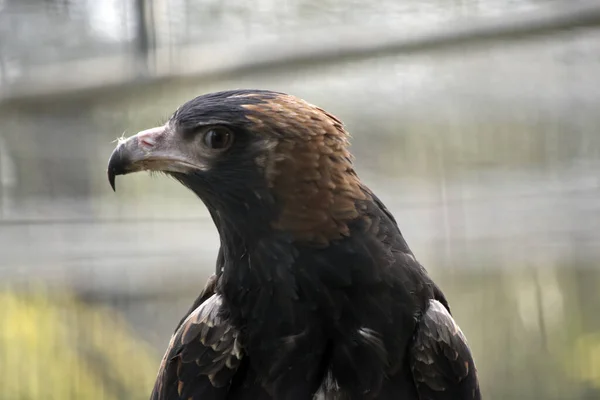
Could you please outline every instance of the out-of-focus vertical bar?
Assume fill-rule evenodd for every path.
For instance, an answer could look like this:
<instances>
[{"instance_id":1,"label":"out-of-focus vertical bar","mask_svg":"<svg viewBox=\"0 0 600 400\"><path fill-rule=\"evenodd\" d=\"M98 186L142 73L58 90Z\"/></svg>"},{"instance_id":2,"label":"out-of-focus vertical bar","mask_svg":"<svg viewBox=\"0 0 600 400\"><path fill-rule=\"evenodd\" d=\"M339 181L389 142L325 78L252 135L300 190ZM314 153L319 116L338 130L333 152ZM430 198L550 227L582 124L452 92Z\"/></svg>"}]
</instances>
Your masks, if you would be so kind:
<instances>
[{"instance_id":1,"label":"out-of-focus vertical bar","mask_svg":"<svg viewBox=\"0 0 600 400\"><path fill-rule=\"evenodd\" d=\"M156 44L155 31L155 23L153 11L153 0L136 0L136 13L137 23L136 46L135 45L136 53L137 71L138 75L142 77L150 75L154 70L150 55L154 49Z\"/></svg>"}]
</instances>

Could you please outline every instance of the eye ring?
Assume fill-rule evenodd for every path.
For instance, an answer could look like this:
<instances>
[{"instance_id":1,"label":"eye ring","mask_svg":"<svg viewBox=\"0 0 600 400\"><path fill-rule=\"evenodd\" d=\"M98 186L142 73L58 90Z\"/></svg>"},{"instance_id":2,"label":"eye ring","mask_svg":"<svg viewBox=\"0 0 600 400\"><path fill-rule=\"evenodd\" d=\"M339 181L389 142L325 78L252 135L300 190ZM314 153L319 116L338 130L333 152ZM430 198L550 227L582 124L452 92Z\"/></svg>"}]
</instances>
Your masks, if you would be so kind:
<instances>
[{"instance_id":1,"label":"eye ring","mask_svg":"<svg viewBox=\"0 0 600 400\"><path fill-rule=\"evenodd\" d=\"M202 142L207 148L212 150L223 151L229 148L233 142L233 133L229 130L225 128L221 127L212 127L205 132L203 136Z\"/></svg>"}]
</instances>

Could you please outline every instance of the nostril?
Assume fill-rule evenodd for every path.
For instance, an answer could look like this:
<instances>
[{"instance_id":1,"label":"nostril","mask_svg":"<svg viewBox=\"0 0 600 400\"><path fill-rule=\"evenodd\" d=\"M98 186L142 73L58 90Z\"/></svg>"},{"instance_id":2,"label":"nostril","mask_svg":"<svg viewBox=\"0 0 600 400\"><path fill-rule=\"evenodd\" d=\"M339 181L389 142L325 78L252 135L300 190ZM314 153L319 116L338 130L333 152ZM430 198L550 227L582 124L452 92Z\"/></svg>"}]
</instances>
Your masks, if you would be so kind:
<instances>
[{"instance_id":1,"label":"nostril","mask_svg":"<svg viewBox=\"0 0 600 400\"><path fill-rule=\"evenodd\" d=\"M164 131L163 126L158 128L154 128L146 130L141 132L137 135L138 139L138 143L142 148L150 149L157 145L157 139Z\"/></svg>"},{"instance_id":2,"label":"nostril","mask_svg":"<svg viewBox=\"0 0 600 400\"><path fill-rule=\"evenodd\" d=\"M140 143L142 146L150 148L155 146L156 142L156 140L151 136L147 134L143 135L140 135L138 139Z\"/></svg>"}]
</instances>

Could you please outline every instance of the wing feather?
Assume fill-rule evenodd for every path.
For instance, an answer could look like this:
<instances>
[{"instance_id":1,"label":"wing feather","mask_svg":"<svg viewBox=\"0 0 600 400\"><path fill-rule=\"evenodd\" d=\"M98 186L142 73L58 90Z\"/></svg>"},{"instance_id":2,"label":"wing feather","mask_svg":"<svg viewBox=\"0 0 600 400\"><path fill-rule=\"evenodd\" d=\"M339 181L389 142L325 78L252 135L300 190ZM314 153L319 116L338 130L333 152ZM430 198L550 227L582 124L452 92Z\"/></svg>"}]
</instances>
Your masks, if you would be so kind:
<instances>
[{"instance_id":1,"label":"wing feather","mask_svg":"<svg viewBox=\"0 0 600 400\"><path fill-rule=\"evenodd\" d=\"M447 309L438 300L430 300L428 308L419 322L410 352L411 369L420 400L466 399L479 400L481 397L475 365L465 337Z\"/></svg>"},{"instance_id":2,"label":"wing feather","mask_svg":"<svg viewBox=\"0 0 600 400\"><path fill-rule=\"evenodd\" d=\"M238 338L238 331L232 326L224 315L221 296L214 291L216 280L214 275L209 281L204 291L187 317L183 319L172 337L166 352L161 363L154 389L151 396L151 400L167 400L184 399L188 400L207 399L224 399L228 392L229 387L243 357L243 350Z\"/></svg>"}]
</instances>

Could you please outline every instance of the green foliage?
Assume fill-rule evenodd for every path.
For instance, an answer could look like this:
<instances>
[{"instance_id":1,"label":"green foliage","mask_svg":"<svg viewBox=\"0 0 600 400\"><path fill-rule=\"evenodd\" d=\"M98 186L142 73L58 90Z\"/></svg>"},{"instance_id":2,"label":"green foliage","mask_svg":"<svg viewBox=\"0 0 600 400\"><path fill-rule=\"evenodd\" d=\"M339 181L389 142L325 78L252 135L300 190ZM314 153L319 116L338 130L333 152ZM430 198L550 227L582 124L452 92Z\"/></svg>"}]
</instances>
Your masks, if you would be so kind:
<instances>
[{"instance_id":1,"label":"green foliage","mask_svg":"<svg viewBox=\"0 0 600 400\"><path fill-rule=\"evenodd\" d=\"M596 389L600 392L600 333L597 332L584 335L578 338L575 344L573 352L569 354L568 360L566 364L568 367L567 372L575 379L585 383L588 387Z\"/></svg>"},{"instance_id":2,"label":"green foliage","mask_svg":"<svg viewBox=\"0 0 600 400\"><path fill-rule=\"evenodd\" d=\"M49 296L42 289L34 292L20 293L9 291L0 291L0 374L2 381L0 388L0 398L8 400L61 399L140 399L147 398L156 375L159 360L149 347L141 342L118 315L108 308L86 305L67 295Z\"/></svg>"}]
</instances>

